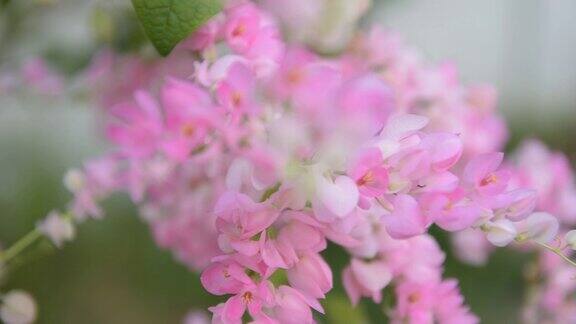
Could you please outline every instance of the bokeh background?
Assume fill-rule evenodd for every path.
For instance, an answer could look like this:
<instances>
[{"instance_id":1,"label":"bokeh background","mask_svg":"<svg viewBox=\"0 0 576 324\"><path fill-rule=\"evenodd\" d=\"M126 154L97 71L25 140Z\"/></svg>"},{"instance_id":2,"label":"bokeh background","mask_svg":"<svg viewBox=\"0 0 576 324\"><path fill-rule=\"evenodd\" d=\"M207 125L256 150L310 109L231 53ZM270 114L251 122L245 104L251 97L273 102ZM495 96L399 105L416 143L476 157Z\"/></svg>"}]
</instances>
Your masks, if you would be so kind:
<instances>
[{"instance_id":1,"label":"bokeh background","mask_svg":"<svg viewBox=\"0 0 576 324\"><path fill-rule=\"evenodd\" d=\"M576 2L572 0L433 0L377 0L363 24L378 23L396 30L430 59L437 62L448 60L457 62L464 80L488 82L496 85L501 93L500 106L511 127L511 148L523 137L540 137L553 148L561 149L574 160L576 148ZM138 219L126 196L117 196L105 204L108 217L100 221L90 221L80 226L77 241L56 252L48 245L40 246L31 260L21 260L22 265L2 284L5 289L21 288L33 293L39 305L39 323L179 323L189 310L203 308L218 301L202 290L196 274L191 273L153 243L146 225ZM106 148L94 123L96 114L81 95L47 98L21 93L0 93L0 244L7 246L23 235L53 208L64 206L69 198L61 183L62 176L68 168L80 165L83 159L97 155ZM57 70L72 78L88 63L92 54L105 43L127 52L145 41L130 9L129 1L33 0L0 0L0 71L19 64L28 58L42 56ZM436 236L449 252L445 275L458 278L471 307L487 323L517 323L523 292L523 268L532 256L501 250L494 254L486 268L474 268L460 263L451 256L445 237L439 231ZM352 311L338 282L339 272L347 261L337 248L331 247L326 254L330 264L336 264L336 289L328 296L326 323L382 323L382 308L367 302Z\"/></svg>"}]
</instances>

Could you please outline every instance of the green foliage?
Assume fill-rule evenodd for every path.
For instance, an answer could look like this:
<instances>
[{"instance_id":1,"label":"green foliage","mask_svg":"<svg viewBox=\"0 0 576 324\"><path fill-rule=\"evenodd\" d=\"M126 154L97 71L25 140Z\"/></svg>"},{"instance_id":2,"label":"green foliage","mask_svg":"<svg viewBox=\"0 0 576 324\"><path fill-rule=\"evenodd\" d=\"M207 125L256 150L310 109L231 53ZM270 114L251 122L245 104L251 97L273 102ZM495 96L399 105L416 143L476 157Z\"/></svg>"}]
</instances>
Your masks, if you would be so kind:
<instances>
[{"instance_id":1,"label":"green foliage","mask_svg":"<svg viewBox=\"0 0 576 324\"><path fill-rule=\"evenodd\" d=\"M329 323L340 324L349 324L353 323L362 324L369 323L369 320L364 310L361 305L355 307L351 305L347 297L342 294L331 294L323 303L326 313L326 317Z\"/></svg>"},{"instance_id":2,"label":"green foliage","mask_svg":"<svg viewBox=\"0 0 576 324\"><path fill-rule=\"evenodd\" d=\"M132 0L134 8L147 36L152 42L159 53L164 56L168 55L171 51L178 43L200 27L208 20L215 15L221 10L220 0Z\"/></svg>"}]
</instances>

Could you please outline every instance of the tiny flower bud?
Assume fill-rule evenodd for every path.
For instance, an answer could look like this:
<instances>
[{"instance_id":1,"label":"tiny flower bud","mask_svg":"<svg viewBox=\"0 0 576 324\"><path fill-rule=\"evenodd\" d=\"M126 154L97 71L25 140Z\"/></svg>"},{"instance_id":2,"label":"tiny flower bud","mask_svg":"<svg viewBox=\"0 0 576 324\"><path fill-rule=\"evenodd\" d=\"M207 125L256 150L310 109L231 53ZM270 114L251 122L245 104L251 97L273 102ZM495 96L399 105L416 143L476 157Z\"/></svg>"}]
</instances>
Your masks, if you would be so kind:
<instances>
[{"instance_id":1,"label":"tiny flower bud","mask_svg":"<svg viewBox=\"0 0 576 324\"><path fill-rule=\"evenodd\" d=\"M48 214L46 218L38 224L38 230L53 242L56 247L60 248L64 242L73 240L75 236L75 228L71 220L65 218L56 211L53 211Z\"/></svg>"},{"instance_id":2,"label":"tiny flower bud","mask_svg":"<svg viewBox=\"0 0 576 324\"><path fill-rule=\"evenodd\" d=\"M576 230L572 230L565 234L565 240L568 245L571 249L576 250Z\"/></svg>"},{"instance_id":3,"label":"tiny flower bud","mask_svg":"<svg viewBox=\"0 0 576 324\"><path fill-rule=\"evenodd\" d=\"M84 179L84 174L80 171L76 169L70 169L72 170L68 170L64 177L63 182L66 188L71 192L76 192L83 188L85 182Z\"/></svg>"},{"instance_id":4,"label":"tiny flower bud","mask_svg":"<svg viewBox=\"0 0 576 324\"><path fill-rule=\"evenodd\" d=\"M4 323L11 324L26 324L35 322L37 310L35 302L31 296L26 292L19 290L14 290L1 297L2 304L0 307L0 318Z\"/></svg>"},{"instance_id":5,"label":"tiny flower bud","mask_svg":"<svg viewBox=\"0 0 576 324\"><path fill-rule=\"evenodd\" d=\"M205 312L197 310L193 310L195 311L190 311L186 316L184 320L184 324L206 324L211 323L211 321L207 314Z\"/></svg>"}]
</instances>

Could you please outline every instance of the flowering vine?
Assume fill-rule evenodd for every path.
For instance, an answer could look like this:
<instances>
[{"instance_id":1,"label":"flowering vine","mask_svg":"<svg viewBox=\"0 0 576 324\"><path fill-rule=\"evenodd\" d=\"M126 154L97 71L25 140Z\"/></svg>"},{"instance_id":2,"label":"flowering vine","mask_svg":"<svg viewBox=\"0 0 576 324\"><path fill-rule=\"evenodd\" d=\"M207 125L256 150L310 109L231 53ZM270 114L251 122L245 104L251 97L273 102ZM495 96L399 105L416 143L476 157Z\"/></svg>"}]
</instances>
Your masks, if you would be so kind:
<instances>
[{"instance_id":1,"label":"flowering vine","mask_svg":"<svg viewBox=\"0 0 576 324\"><path fill-rule=\"evenodd\" d=\"M455 249L467 262L482 264L493 247L528 242L541 253L543 274L542 301L530 304L526 311L553 316L575 316L574 305L566 299L576 286L549 288L556 283L556 262L565 261L562 269L571 274L576 270L566 248L576 245L576 234L567 231L576 219L571 207L576 200L573 176L566 158L530 141L513 160L506 160L502 151L507 135L506 125L496 110L496 94L492 86L462 86L453 64L428 65L395 34L376 27L356 34L339 56L324 57L297 43L286 42L281 35L279 18L251 1L230 1L223 10L182 43L164 60L146 61L138 56L121 56L106 50L95 57L85 77L105 117L103 128L111 146L110 152L66 174L65 184L74 196L66 213L51 212L34 231L0 255L0 261L6 262L44 235L57 246L74 238L74 223L104 216L98 203L114 192L127 192L153 231L155 240L193 270L201 272L201 283L210 294L227 296L227 300L210 308L213 323L313 323L315 312L323 313L321 301L333 287L333 271L322 255L329 241L343 247L351 257L340 279L353 305L365 296L380 304L384 288L390 287L396 301L387 314L393 323L476 323L480 320L465 304L455 279L443 278L444 253L427 230L433 225L452 233ZM552 260L546 250L561 256ZM568 314L553 312L563 306Z\"/></svg>"}]
</instances>

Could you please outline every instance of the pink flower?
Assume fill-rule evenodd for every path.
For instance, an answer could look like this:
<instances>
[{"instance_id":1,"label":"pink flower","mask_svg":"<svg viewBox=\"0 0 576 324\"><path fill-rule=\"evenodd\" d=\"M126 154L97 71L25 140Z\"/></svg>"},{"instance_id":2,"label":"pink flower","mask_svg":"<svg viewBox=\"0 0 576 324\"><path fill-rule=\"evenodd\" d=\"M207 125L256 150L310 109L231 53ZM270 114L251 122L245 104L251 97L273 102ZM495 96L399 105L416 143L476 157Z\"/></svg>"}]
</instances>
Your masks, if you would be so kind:
<instances>
[{"instance_id":1,"label":"pink flower","mask_svg":"<svg viewBox=\"0 0 576 324\"><path fill-rule=\"evenodd\" d=\"M134 96L134 102L117 104L113 107L111 113L116 119L109 124L106 131L107 137L114 143L119 146L124 154L135 157L141 157L148 156L156 152L164 127L160 109L152 96L144 91L137 91Z\"/></svg>"},{"instance_id":2,"label":"pink flower","mask_svg":"<svg viewBox=\"0 0 576 324\"><path fill-rule=\"evenodd\" d=\"M200 279L206 290L215 295L236 294L240 292L244 287L246 285L251 283L252 281L245 273L243 267L232 261L222 261L211 265L203 271Z\"/></svg>"},{"instance_id":3,"label":"pink flower","mask_svg":"<svg viewBox=\"0 0 576 324\"><path fill-rule=\"evenodd\" d=\"M422 283L402 282L396 287L397 303L393 316L394 320L394 323L420 323L424 324L428 323L432 324L434 321L434 315L433 310L435 302L435 290L436 286L435 283Z\"/></svg>"},{"instance_id":4,"label":"pink flower","mask_svg":"<svg viewBox=\"0 0 576 324\"><path fill-rule=\"evenodd\" d=\"M479 230L470 228L453 234L452 240L456 255L461 260L472 265L479 266L485 265L489 257L491 252L495 248L487 240L484 234Z\"/></svg>"},{"instance_id":5,"label":"pink flower","mask_svg":"<svg viewBox=\"0 0 576 324\"><path fill-rule=\"evenodd\" d=\"M361 194L369 198L377 197L385 193L388 189L388 172L384 166L381 151L376 148L370 148L361 152L358 159L349 172L349 174L356 183Z\"/></svg>"},{"instance_id":6,"label":"pink flower","mask_svg":"<svg viewBox=\"0 0 576 324\"><path fill-rule=\"evenodd\" d=\"M276 268L287 268L293 266L299 259L301 255L320 252L326 248L326 239L318 229L297 219L289 219L278 231L277 237L268 237L264 231L260 238L260 250L262 259L268 266ZM289 218L294 212L286 211L282 217Z\"/></svg>"},{"instance_id":7,"label":"pink flower","mask_svg":"<svg viewBox=\"0 0 576 324\"><path fill-rule=\"evenodd\" d=\"M308 82L309 74L309 68L308 64L314 61L315 55L307 50L302 48L291 48L287 50L272 84L272 89L275 95L280 99L285 99L292 95L296 90L300 89L304 90Z\"/></svg>"},{"instance_id":8,"label":"pink flower","mask_svg":"<svg viewBox=\"0 0 576 324\"><path fill-rule=\"evenodd\" d=\"M276 293L276 304L272 310L273 316L275 320L279 321L279 323L294 324L308 324L315 323L310 307L311 307L322 313L324 312L321 306L315 299L311 299L292 287L283 285L279 287Z\"/></svg>"},{"instance_id":9,"label":"pink flower","mask_svg":"<svg viewBox=\"0 0 576 324\"><path fill-rule=\"evenodd\" d=\"M477 156L466 165L463 175L463 180L475 190L478 194L485 196L493 196L502 193L506 188L511 175L510 171L502 170L498 170L498 168L502 162L503 158L503 153L485 153Z\"/></svg>"},{"instance_id":10,"label":"pink flower","mask_svg":"<svg viewBox=\"0 0 576 324\"><path fill-rule=\"evenodd\" d=\"M219 83L217 90L218 101L229 111L234 115L241 115L245 113L255 114L256 110L253 94L255 83L255 77L253 71L246 66L245 64L237 62L230 66L226 78Z\"/></svg>"},{"instance_id":11,"label":"pink flower","mask_svg":"<svg viewBox=\"0 0 576 324\"><path fill-rule=\"evenodd\" d=\"M164 107L167 132L169 134L162 144L163 151L170 157L177 161L181 161L187 158L192 150L203 143L208 132L215 127L216 121L210 97L205 91L194 84L187 81L170 78L162 88L161 92L162 102Z\"/></svg>"},{"instance_id":12,"label":"pink flower","mask_svg":"<svg viewBox=\"0 0 576 324\"><path fill-rule=\"evenodd\" d=\"M385 262L377 260L376 261L368 262L354 258L349 266L343 270L343 280L346 291L353 304L356 305L359 301L360 297L364 296L371 297L375 303L379 304L382 299L382 290L390 283L392 276L390 269Z\"/></svg>"},{"instance_id":13,"label":"pink flower","mask_svg":"<svg viewBox=\"0 0 576 324\"><path fill-rule=\"evenodd\" d=\"M435 310L437 320L439 323L454 324L475 324L479 323L479 319L475 315L470 312L469 308L463 305L464 299L458 288L458 281L451 279L444 281L435 289L436 297L435 301L436 305Z\"/></svg>"},{"instance_id":14,"label":"pink flower","mask_svg":"<svg viewBox=\"0 0 576 324\"><path fill-rule=\"evenodd\" d=\"M375 75L370 74L368 75L356 78L344 84L340 97L339 102L346 117L356 122L364 128L369 135L373 136L381 129L394 109L394 98L393 93L389 87L380 78Z\"/></svg>"},{"instance_id":15,"label":"pink flower","mask_svg":"<svg viewBox=\"0 0 576 324\"><path fill-rule=\"evenodd\" d=\"M253 255L258 252L258 243L249 239L268 228L274 222L278 216L278 212L272 209L266 204L253 202L251 198L243 194L232 192L225 192L217 202L214 213L216 214L216 228L221 234L220 242L228 243L230 247L247 255Z\"/></svg>"},{"instance_id":16,"label":"pink flower","mask_svg":"<svg viewBox=\"0 0 576 324\"><path fill-rule=\"evenodd\" d=\"M59 75L48 67L43 59L39 58L33 58L26 61L22 68L22 72L24 80L27 84L33 87L42 94L51 95L57 95L62 93L64 86L64 81L61 75Z\"/></svg>"},{"instance_id":17,"label":"pink flower","mask_svg":"<svg viewBox=\"0 0 576 324\"><path fill-rule=\"evenodd\" d=\"M388 233L392 238L399 239L405 239L425 233L426 229L430 224L423 212L422 212L418 203L412 196L406 195L397 195L393 201L393 210L389 215L384 215L382 219Z\"/></svg>"},{"instance_id":18,"label":"pink flower","mask_svg":"<svg viewBox=\"0 0 576 324\"><path fill-rule=\"evenodd\" d=\"M432 169L436 172L446 171L456 164L459 160L463 151L463 144L460 138L456 135L449 133L431 133L423 138L422 145L427 151L429 155Z\"/></svg>"},{"instance_id":19,"label":"pink flower","mask_svg":"<svg viewBox=\"0 0 576 324\"><path fill-rule=\"evenodd\" d=\"M213 46L218 36L219 32L221 28L222 21L224 17L221 15L217 15L201 27L195 32L187 39L181 43L181 46L188 49L196 51L200 51L204 50Z\"/></svg>"},{"instance_id":20,"label":"pink flower","mask_svg":"<svg viewBox=\"0 0 576 324\"><path fill-rule=\"evenodd\" d=\"M464 190L460 188L448 194L428 194L423 196L420 201L425 211L434 222L443 229L449 231L459 231L468 228L478 221L481 215L482 209L473 201L466 197Z\"/></svg>"},{"instance_id":21,"label":"pink flower","mask_svg":"<svg viewBox=\"0 0 576 324\"><path fill-rule=\"evenodd\" d=\"M314 298L323 298L328 291L332 289L332 272L329 266L318 253L310 253L309 254L303 255L297 263L291 268L287 270L287 274L290 285L304 294Z\"/></svg>"},{"instance_id":22,"label":"pink flower","mask_svg":"<svg viewBox=\"0 0 576 324\"><path fill-rule=\"evenodd\" d=\"M248 2L228 8L226 12L227 20L224 26L224 37L229 46L236 52L241 53L247 52L256 38L260 30L261 16L255 6Z\"/></svg>"},{"instance_id":23,"label":"pink flower","mask_svg":"<svg viewBox=\"0 0 576 324\"><path fill-rule=\"evenodd\" d=\"M536 206L537 200L537 190L520 188L503 193L495 201L496 213L504 216L513 221L519 221L525 218L533 211Z\"/></svg>"},{"instance_id":24,"label":"pink flower","mask_svg":"<svg viewBox=\"0 0 576 324\"><path fill-rule=\"evenodd\" d=\"M220 319L222 323L241 323L242 317L246 311L255 319L266 315L263 312L263 307L270 307L274 305L274 296L272 288L272 284L269 281L265 280L258 284L249 283L236 294L228 299L222 306L218 305L218 306L210 309L214 314L215 318Z\"/></svg>"}]
</instances>

